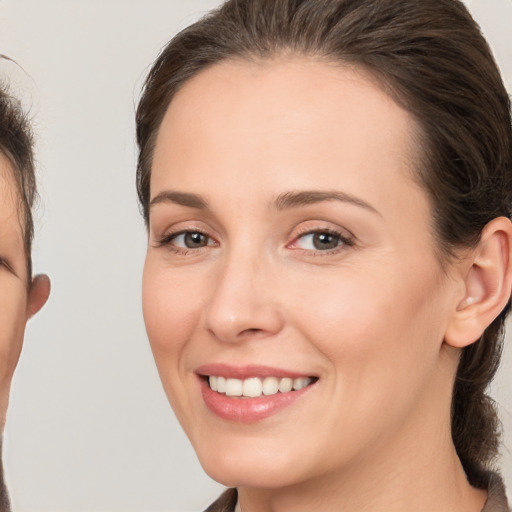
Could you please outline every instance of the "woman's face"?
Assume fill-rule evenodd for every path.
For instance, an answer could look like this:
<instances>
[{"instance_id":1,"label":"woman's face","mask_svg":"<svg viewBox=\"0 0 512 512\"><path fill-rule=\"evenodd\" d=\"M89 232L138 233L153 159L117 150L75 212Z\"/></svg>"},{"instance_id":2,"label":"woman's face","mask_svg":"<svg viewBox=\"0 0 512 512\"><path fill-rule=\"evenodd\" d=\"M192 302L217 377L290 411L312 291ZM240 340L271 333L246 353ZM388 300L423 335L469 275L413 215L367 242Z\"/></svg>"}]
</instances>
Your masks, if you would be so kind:
<instances>
[{"instance_id":1,"label":"woman's face","mask_svg":"<svg viewBox=\"0 0 512 512\"><path fill-rule=\"evenodd\" d=\"M299 59L256 63L228 62L214 66L189 81L172 100L157 137L152 171L149 241L143 281L143 307L147 330L164 389L206 472L226 485L269 487L290 485L323 475L364 468L364 460L397 460L407 443L415 446L435 433L442 437L448 432L451 387L456 361L443 344L443 335L461 295L461 286L453 272L442 273L434 252L429 201L412 177L418 160L412 138L417 129L411 117L358 71L313 60Z\"/></svg>"}]
</instances>

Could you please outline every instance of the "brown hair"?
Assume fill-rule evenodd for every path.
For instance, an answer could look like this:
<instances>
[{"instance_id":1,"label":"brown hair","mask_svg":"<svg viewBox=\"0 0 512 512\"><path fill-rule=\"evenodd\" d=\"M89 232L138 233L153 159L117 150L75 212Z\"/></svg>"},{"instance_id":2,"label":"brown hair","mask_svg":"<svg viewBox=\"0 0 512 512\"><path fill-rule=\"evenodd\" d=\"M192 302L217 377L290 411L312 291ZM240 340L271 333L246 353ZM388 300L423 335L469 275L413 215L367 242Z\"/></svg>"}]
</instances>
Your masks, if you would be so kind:
<instances>
[{"instance_id":1,"label":"brown hair","mask_svg":"<svg viewBox=\"0 0 512 512\"><path fill-rule=\"evenodd\" d=\"M9 94L6 84L0 84L0 151L10 161L13 175L17 187L19 206L19 216L22 227L28 274L28 286L30 285L32 269L31 256L31 249L34 231L32 211L37 195L33 151L33 136L29 121L24 112L19 101ZM5 56L0 57L10 60Z\"/></svg>"},{"instance_id":2,"label":"brown hair","mask_svg":"<svg viewBox=\"0 0 512 512\"><path fill-rule=\"evenodd\" d=\"M192 77L208 67L227 59L271 58L276 55L290 53L358 66L371 74L384 89L416 118L421 129L422 162L418 162L417 177L431 198L434 228L442 261L452 256L456 247L470 247L478 242L483 227L496 216L510 216L512 201L512 130L509 99L490 50L477 25L460 0L229 0L219 8L181 32L163 49L147 77L136 115L138 146L137 189L143 215L148 223L152 156L159 127L174 94ZM497 370L501 354L504 320L510 304L487 329L481 338L462 352L454 389L452 411L452 433L456 449L471 483L477 486L484 486L484 472L490 468L499 446L499 424L493 402L484 392Z\"/></svg>"}]
</instances>

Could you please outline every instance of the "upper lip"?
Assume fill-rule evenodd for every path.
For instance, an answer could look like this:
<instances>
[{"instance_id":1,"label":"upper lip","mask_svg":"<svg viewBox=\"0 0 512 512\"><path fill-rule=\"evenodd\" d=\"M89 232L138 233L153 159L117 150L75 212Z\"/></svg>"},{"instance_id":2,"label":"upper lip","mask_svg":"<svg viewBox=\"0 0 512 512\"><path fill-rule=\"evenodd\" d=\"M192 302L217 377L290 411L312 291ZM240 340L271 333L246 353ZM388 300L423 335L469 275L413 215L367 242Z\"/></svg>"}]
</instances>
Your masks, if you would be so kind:
<instances>
[{"instance_id":1,"label":"upper lip","mask_svg":"<svg viewBox=\"0 0 512 512\"><path fill-rule=\"evenodd\" d=\"M213 363L201 365L195 370L198 375L205 376L221 376L227 378L246 379L252 377L259 377L263 378L268 377L288 378L311 377L311 374L262 365L253 365L235 366L223 363Z\"/></svg>"}]
</instances>

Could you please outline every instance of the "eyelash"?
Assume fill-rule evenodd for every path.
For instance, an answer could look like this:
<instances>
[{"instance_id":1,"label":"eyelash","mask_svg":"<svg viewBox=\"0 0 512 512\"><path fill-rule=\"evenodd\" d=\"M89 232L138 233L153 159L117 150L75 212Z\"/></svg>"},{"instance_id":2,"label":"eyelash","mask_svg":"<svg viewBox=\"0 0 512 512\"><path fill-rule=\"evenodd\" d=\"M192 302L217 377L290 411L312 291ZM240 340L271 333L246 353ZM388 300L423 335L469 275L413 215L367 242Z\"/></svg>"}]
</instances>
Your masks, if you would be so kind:
<instances>
[{"instance_id":1,"label":"eyelash","mask_svg":"<svg viewBox=\"0 0 512 512\"><path fill-rule=\"evenodd\" d=\"M322 250L320 249L312 250L295 247L294 250L301 250L316 256L326 256L335 254L341 251L345 248L354 246L355 244L354 238L352 235L348 236L344 235L339 231L331 228L319 228L315 229L308 229L298 233L291 244L287 247L292 247L297 244L298 241L310 235L328 235L337 238L339 243L334 248Z\"/></svg>"},{"instance_id":2,"label":"eyelash","mask_svg":"<svg viewBox=\"0 0 512 512\"><path fill-rule=\"evenodd\" d=\"M353 235L348 236L344 235L338 230L327 228L319 228L317 229L308 229L298 233L294 240L286 246L295 250L300 250L311 255L320 256L325 256L335 254L341 251L345 248L354 246L355 244ZM214 239L204 231L199 229L186 229L170 233L158 239L155 244L156 247L165 247L177 254L182 255L187 255L190 251L196 254L206 248L219 245ZM298 241L310 235L326 235L331 236L337 239L338 243L335 247L328 249L305 249L300 247L296 247ZM199 234L207 239L206 245L194 248L180 247L172 244L178 237L184 235L194 235Z\"/></svg>"},{"instance_id":3,"label":"eyelash","mask_svg":"<svg viewBox=\"0 0 512 512\"><path fill-rule=\"evenodd\" d=\"M0 257L0 266L4 266L8 271L15 275L16 275L16 273L12 267L5 259Z\"/></svg>"},{"instance_id":4,"label":"eyelash","mask_svg":"<svg viewBox=\"0 0 512 512\"><path fill-rule=\"evenodd\" d=\"M185 255L192 251L196 253L209 246L211 246L208 242L206 246L195 248L178 247L172 243L177 238L182 235L193 234L199 234L205 237L210 241L214 239L205 232L199 229L185 229L179 231L170 233L160 238L156 241L156 247L165 247L174 252L181 255ZM216 241L213 245L217 245Z\"/></svg>"}]
</instances>

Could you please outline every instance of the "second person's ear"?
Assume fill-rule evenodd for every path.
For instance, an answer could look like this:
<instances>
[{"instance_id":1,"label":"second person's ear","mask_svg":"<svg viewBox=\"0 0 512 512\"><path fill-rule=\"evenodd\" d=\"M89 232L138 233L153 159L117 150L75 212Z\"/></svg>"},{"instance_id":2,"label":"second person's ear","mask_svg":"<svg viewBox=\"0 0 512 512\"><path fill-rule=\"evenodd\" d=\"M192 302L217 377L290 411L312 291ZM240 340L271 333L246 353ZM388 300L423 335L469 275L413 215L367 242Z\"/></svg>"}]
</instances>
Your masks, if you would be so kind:
<instances>
[{"instance_id":1,"label":"second person's ear","mask_svg":"<svg viewBox=\"0 0 512 512\"><path fill-rule=\"evenodd\" d=\"M48 299L51 288L50 278L45 274L40 274L33 277L28 296L27 309L27 320L34 315L44 306Z\"/></svg>"}]
</instances>

